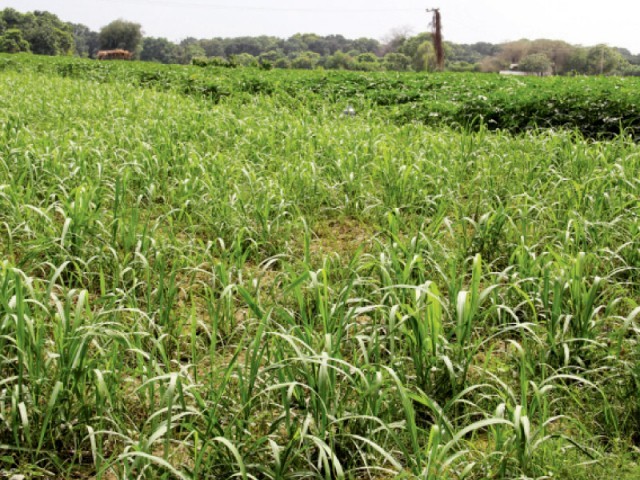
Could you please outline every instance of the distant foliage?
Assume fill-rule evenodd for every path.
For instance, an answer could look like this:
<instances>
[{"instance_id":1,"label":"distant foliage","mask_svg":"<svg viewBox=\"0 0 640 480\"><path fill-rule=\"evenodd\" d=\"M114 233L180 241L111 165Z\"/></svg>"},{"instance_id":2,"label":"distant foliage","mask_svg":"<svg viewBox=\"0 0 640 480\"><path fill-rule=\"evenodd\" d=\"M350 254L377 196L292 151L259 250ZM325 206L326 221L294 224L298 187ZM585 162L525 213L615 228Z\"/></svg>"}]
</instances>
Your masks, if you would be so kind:
<instances>
[{"instance_id":1,"label":"distant foliage","mask_svg":"<svg viewBox=\"0 0 640 480\"><path fill-rule=\"evenodd\" d=\"M412 58L408 56L401 53L388 53L384 58L384 65L387 70L402 71L407 71L411 69Z\"/></svg>"},{"instance_id":2,"label":"distant foliage","mask_svg":"<svg viewBox=\"0 0 640 480\"><path fill-rule=\"evenodd\" d=\"M175 63L176 51L177 46L165 38L145 37L143 40L142 49L140 55L140 60L147 61L152 61L162 63Z\"/></svg>"},{"instance_id":3,"label":"distant foliage","mask_svg":"<svg viewBox=\"0 0 640 480\"><path fill-rule=\"evenodd\" d=\"M81 57L95 58L99 49L99 35L97 32L93 31L86 26L81 24L70 24L73 30L73 34L75 45L75 54Z\"/></svg>"},{"instance_id":4,"label":"distant foliage","mask_svg":"<svg viewBox=\"0 0 640 480\"><path fill-rule=\"evenodd\" d=\"M285 69L328 69L362 71L406 71L429 72L439 69L437 60L444 54L444 70L459 72L497 72L516 64L523 64L525 69L540 73L548 72L558 75L637 75L636 65L640 65L640 57L623 48L614 48L602 45L591 47L575 46L563 41L546 39L530 40L525 39L501 44L482 42L471 44L459 44L443 41L441 52L434 48L435 33L423 32L413 35L405 28L394 29L383 41L362 37L351 40L341 35L296 34L286 38L263 35L257 36L197 38L188 37L176 43L162 37L143 37L142 25L121 19L111 22L98 33L83 25L63 22L54 15L47 12L22 13L10 8L0 11L0 50L7 52L26 52L50 55L76 55L82 57L96 58L98 50L122 48L132 52L137 59L166 64L190 64L197 58L196 64L203 65L203 58L221 57L225 61L215 60L207 64ZM5 36L11 29L19 29L25 43L14 33ZM537 59L535 66L530 62Z\"/></svg>"},{"instance_id":5,"label":"distant foliage","mask_svg":"<svg viewBox=\"0 0 640 480\"><path fill-rule=\"evenodd\" d=\"M537 53L526 56L520 63L518 68L523 71L528 72L536 73L540 75L546 74L551 72L552 67L552 63L548 56L542 53Z\"/></svg>"},{"instance_id":6,"label":"distant foliage","mask_svg":"<svg viewBox=\"0 0 640 480\"><path fill-rule=\"evenodd\" d=\"M109 50L122 49L131 52L136 52L141 45L142 39L142 28L140 24L119 19L112 22L101 29L99 36L99 42L101 50Z\"/></svg>"},{"instance_id":7,"label":"distant foliage","mask_svg":"<svg viewBox=\"0 0 640 480\"><path fill-rule=\"evenodd\" d=\"M213 67L234 68L238 65L229 61L223 57L216 57L196 57L192 59L191 64L195 66L202 67Z\"/></svg>"},{"instance_id":8,"label":"distant foliage","mask_svg":"<svg viewBox=\"0 0 640 480\"><path fill-rule=\"evenodd\" d=\"M11 53L30 52L30 46L28 41L23 38L22 31L16 28L12 28L5 31L4 35L0 36L0 52Z\"/></svg>"},{"instance_id":9,"label":"distant foliage","mask_svg":"<svg viewBox=\"0 0 640 480\"><path fill-rule=\"evenodd\" d=\"M0 50L8 53L27 52L44 55L68 55L74 52L74 45L73 30L70 24L62 22L57 16L47 12L39 11L23 14L11 8L0 11Z\"/></svg>"},{"instance_id":10,"label":"distant foliage","mask_svg":"<svg viewBox=\"0 0 640 480\"><path fill-rule=\"evenodd\" d=\"M246 53L241 53L243 54L234 55L231 60L235 64L242 67L258 67L258 59L253 55Z\"/></svg>"},{"instance_id":11,"label":"distant foliage","mask_svg":"<svg viewBox=\"0 0 640 480\"><path fill-rule=\"evenodd\" d=\"M47 12L39 12L34 12L35 21L32 26L26 30L25 38L29 41L31 47L31 51L36 54L51 55L71 55L74 50L74 45L72 29L69 25L61 21L57 16Z\"/></svg>"},{"instance_id":12,"label":"distant foliage","mask_svg":"<svg viewBox=\"0 0 640 480\"><path fill-rule=\"evenodd\" d=\"M587 53L586 60L587 65L586 68L588 74L595 75L609 74L619 72L624 66L625 62L621 54L613 48L602 44L589 49Z\"/></svg>"}]
</instances>

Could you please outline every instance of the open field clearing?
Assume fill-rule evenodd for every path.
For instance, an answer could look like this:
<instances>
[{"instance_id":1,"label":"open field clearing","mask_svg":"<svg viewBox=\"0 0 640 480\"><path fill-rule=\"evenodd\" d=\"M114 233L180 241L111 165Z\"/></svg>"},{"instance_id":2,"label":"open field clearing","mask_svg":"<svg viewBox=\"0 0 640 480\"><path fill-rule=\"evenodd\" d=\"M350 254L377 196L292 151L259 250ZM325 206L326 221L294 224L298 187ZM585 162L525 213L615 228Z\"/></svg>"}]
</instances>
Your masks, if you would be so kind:
<instances>
[{"instance_id":1,"label":"open field clearing","mask_svg":"<svg viewBox=\"0 0 640 480\"><path fill-rule=\"evenodd\" d=\"M537 130L525 124L491 131L475 121L465 130L454 123L424 124L444 111L426 101L375 100L398 93L386 83L450 82L491 82L495 77L378 74L371 90L338 91L374 78L351 73L352 83L333 82L333 73L229 71L4 56L0 73L0 477L127 479L470 479L499 478L638 479L640 474L640 149L634 141L638 119L619 122L609 131L599 113L568 130ZM639 109L631 80L589 79L593 96ZM552 92L585 91L580 79L532 79ZM166 86L140 84L143 70L149 78L169 78ZM191 75L193 85L218 85L209 91L185 91ZM519 98L497 88L488 98ZM433 86L420 95L451 96ZM351 103L358 115L340 114ZM628 126L628 135L612 135Z\"/></svg>"}]
</instances>

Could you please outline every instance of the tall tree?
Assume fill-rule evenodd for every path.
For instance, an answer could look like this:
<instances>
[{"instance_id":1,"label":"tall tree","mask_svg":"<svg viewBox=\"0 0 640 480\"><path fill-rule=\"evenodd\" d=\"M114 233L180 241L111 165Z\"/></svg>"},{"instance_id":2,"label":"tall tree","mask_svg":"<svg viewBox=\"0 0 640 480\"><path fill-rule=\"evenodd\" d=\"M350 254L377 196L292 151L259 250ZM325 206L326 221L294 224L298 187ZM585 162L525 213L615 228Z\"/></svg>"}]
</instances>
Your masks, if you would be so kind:
<instances>
[{"instance_id":1,"label":"tall tree","mask_svg":"<svg viewBox=\"0 0 640 480\"><path fill-rule=\"evenodd\" d=\"M363 37L361 37L352 41L352 49L356 50L360 53L375 53L379 52L380 44L377 40Z\"/></svg>"},{"instance_id":2,"label":"tall tree","mask_svg":"<svg viewBox=\"0 0 640 480\"><path fill-rule=\"evenodd\" d=\"M176 52L175 62L183 64L190 64L194 58L201 57L206 57L206 52L200 44L198 40L192 37L188 37L180 42L180 43L175 50Z\"/></svg>"},{"instance_id":3,"label":"tall tree","mask_svg":"<svg viewBox=\"0 0 640 480\"><path fill-rule=\"evenodd\" d=\"M316 53L323 56L329 55L331 53L331 49L329 43L325 38L320 36L316 34L302 34L302 41L307 47L308 51Z\"/></svg>"},{"instance_id":4,"label":"tall tree","mask_svg":"<svg viewBox=\"0 0 640 480\"><path fill-rule=\"evenodd\" d=\"M426 41L419 46L413 57L412 66L415 71L432 71L437 68L437 69L441 70L438 64L438 59L431 42Z\"/></svg>"},{"instance_id":5,"label":"tall tree","mask_svg":"<svg viewBox=\"0 0 640 480\"><path fill-rule=\"evenodd\" d=\"M590 49L583 47L576 47L572 52L566 64L564 73L575 74L587 74L587 56Z\"/></svg>"},{"instance_id":6,"label":"tall tree","mask_svg":"<svg viewBox=\"0 0 640 480\"><path fill-rule=\"evenodd\" d=\"M271 51L261 53L258 58L261 65L267 65L265 64L274 65L279 59L283 58L283 54L276 50L269 50Z\"/></svg>"},{"instance_id":7,"label":"tall tree","mask_svg":"<svg viewBox=\"0 0 640 480\"><path fill-rule=\"evenodd\" d=\"M28 41L23 38L21 30L14 28L5 30L3 35L0 36L0 52L9 53L30 52L30 46Z\"/></svg>"},{"instance_id":8,"label":"tall tree","mask_svg":"<svg viewBox=\"0 0 640 480\"><path fill-rule=\"evenodd\" d=\"M295 69L311 69L315 68L320 58L320 55L314 52L308 51L304 51L294 58L291 63L291 67Z\"/></svg>"},{"instance_id":9,"label":"tall tree","mask_svg":"<svg viewBox=\"0 0 640 480\"><path fill-rule=\"evenodd\" d=\"M508 64L517 64L530 53L531 41L527 39L522 39L517 41L509 42L502 44L498 58Z\"/></svg>"},{"instance_id":10,"label":"tall tree","mask_svg":"<svg viewBox=\"0 0 640 480\"><path fill-rule=\"evenodd\" d=\"M348 70L352 68L353 64L353 58L349 55L341 51L337 51L337 52L327 57L326 56L325 67L331 69Z\"/></svg>"},{"instance_id":11,"label":"tall tree","mask_svg":"<svg viewBox=\"0 0 640 480\"><path fill-rule=\"evenodd\" d=\"M392 53L399 52L404 43L410 38L411 28L407 26L396 28L391 30L388 35L385 36L383 40L384 45L383 45L381 53L385 55L388 53Z\"/></svg>"},{"instance_id":12,"label":"tall tree","mask_svg":"<svg viewBox=\"0 0 640 480\"><path fill-rule=\"evenodd\" d=\"M2 11L0 16L2 19L1 23L5 29L18 28L23 31L31 24L35 22L35 16L31 13L23 14L12 8L7 8Z\"/></svg>"},{"instance_id":13,"label":"tall tree","mask_svg":"<svg viewBox=\"0 0 640 480\"><path fill-rule=\"evenodd\" d=\"M205 51L206 57L224 56L224 41L219 38L213 38L211 39L203 39L199 40L199 44Z\"/></svg>"},{"instance_id":14,"label":"tall tree","mask_svg":"<svg viewBox=\"0 0 640 480\"><path fill-rule=\"evenodd\" d=\"M395 71L407 71L411 69L412 59L406 55L399 53L392 53L385 54L384 59L384 63L385 69Z\"/></svg>"},{"instance_id":15,"label":"tall tree","mask_svg":"<svg viewBox=\"0 0 640 480\"><path fill-rule=\"evenodd\" d=\"M364 71L377 71L381 70L382 66L379 57L373 53L369 52L370 53L362 53L357 56L353 65L353 69Z\"/></svg>"},{"instance_id":16,"label":"tall tree","mask_svg":"<svg viewBox=\"0 0 640 480\"><path fill-rule=\"evenodd\" d=\"M615 49L602 44L590 48L587 54L587 71L589 74L596 75L610 74L616 71L625 63L626 63L621 54Z\"/></svg>"},{"instance_id":17,"label":"tall tree","mask_svg":"<svg viewBox=\"0 0 640 480\"><path fill-rule=\"evenodd\" d=\"M69 23L73 31L73 39L74 37L76 56L94 58L99 50L99 44L98 33L86 26L81 24L77 24Z\"/></svg>"},{"instance_id":18,"label":"tall tree","mask_svg":"<svg viewBox=\"0 0 640 480\"><path fill-rule=\"evenodd\" d=\"M257 56L264 52L273 48L277 44L277 40L270 37L262 36L260 37L239 37L227 39L225 41L224 53L228 56L241 54L242 53L246 53Z\"/></svg>"},{"instance_id":19,"label":"tall tree","mask_svg":"<svg viewBox=\"0 0 640 480\"><path fill-rule=\"evenodd\" d=\"M238 66L245 67L258 67L259 63L258 58L250 54L246 53L240 53L242 54L234 55L232 58L233 63Z\"/></svg>"},{"instance_id":20,"label":"tall tree","mask_svg":"<svg viewBox=\"0 0 640 480\"><path fill-rule=\"evenodd\" d=\"M333 54L339 51L347 52L350 48L350 41L342 35L329 35L324 37L329 49L329 53Z\"/></svg>"},{"instance_id":21,"label":"tall tree","mask_svg":"<svg viewBox=\"0 0 640 480\"><path fill-rule=\"evenodd\" d=\"M308 47L304 41L302 34L295 34L282 42L281 47L286 55L299 53L304 51L308 51Z\"/></svg>"},{"instance_id":22,"label":"tall tree","mask_svg":"<svg viewBox=\"0 0 640 480\"><path fill-rule=\"evenodd\" d=\"M178 47L166 38L144 37L142 45L142 49L140 55L140 59L144 61L152 61L162 63L171 63L175 61L176 53Z\"/></svg>"},{"instance_id":23,"label":"tall tree","mask_svg":"<svg viewBox=\"0 0 640 480\"><path fill-rule=\"evenodd\" d=\"M432 42L433 34L426 32L424 32L406 39L404 43L398 48L398 53L404 54L411 59L411 63L415 71L424 71L433 70L437 67L435 51Z\"/></svg>"},{"instance_id":24,"label":"tall tree","mask_svg":"<svg viewBox=\"0 0 640 480\"><path fill-rule=\"evenodd\" d=\"M427 32L423 32L405 39L402 45L397 48L397 52L408 56L409 57L413 58L416 54L420 46L425 42L432 42L432 34Z\"/></svg>"},{"instance_id":25,"label":"tall tree","mask_svg":"<svg viewBox=\"0 0 640 480\"><path fill-rule=\"evenodd\" d=\"M44 55L71 55L74 51L74 43L71 26L63 22L55 15L45 11L35 11L31 14L26 14L25 19L21 27L25 39L29 42L32 53Z\"/></svg>"},{"instance_id":26,"label":"tall tree","mask_svg":"<svg viewBox=\"0 0 640 480\"><path fill-rule=\"evenodd\" d=\"M575 47L565 42L561 41L545 39L539 39L531 42L528 54L545 54L552 63L552 68L554 73L562 74L566 72L567 64Z\"/></svg>"},{"instance_id":27,"label":"tall tree","mask_svg":"<svg viewBox=\"0 0 640 480\"><path fill-rule=\"evenodd\" d=\"M121 18L110 23L101 29L99 36L99 40L100 48L104 50L119 49L123 49L133 53L137 52L143 37L141 25L137 23L126 21Z\"/></svg>"},{"instance_id":28,"label":"tall tree","mask_svg":"<svg viewBox=\"0 0 640 480\"><path fill-rule=\"evenodd\" d=\"M523 71L528 72L535 73L542 76L542 75L547 74L552 71L552 62L546 54L542 53L534 53L529 55L528 55L521 60L519 64L519 69Z\"/></svg>"}]
</instances>

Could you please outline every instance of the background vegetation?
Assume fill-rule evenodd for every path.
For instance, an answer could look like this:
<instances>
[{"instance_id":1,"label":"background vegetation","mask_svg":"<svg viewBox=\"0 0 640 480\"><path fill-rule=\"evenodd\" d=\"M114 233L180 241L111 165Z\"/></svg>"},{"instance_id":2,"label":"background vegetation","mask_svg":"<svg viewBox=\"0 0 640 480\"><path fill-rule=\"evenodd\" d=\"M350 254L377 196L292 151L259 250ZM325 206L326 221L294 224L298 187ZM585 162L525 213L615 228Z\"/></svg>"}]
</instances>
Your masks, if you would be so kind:
<instances>
[{"instance_id":1,"label":"background vegetation","mask_svg":"<svg viewBox=\"0 0 640 480\"><path fill-rule=\"evenodd\" d=\"M287 71L267 71L250 68L235 70L212 63L202 64L207 68L167 66L144 62L130 64L119 62L96 62L75 58L54 58L16 55L0 57L0 69L24 72L29 71L106 83L114 82L166 91L177 92L216 102L231 98L244 99L259 96L278 98L284 94L306 104L310 108L324 108L326 100L351 103L358 111L363 110L399 125L415 122L435 126L448 126L475 129L503 130L518 133L539 128L564 127L579 130L583 135L593 138L613 137L624 131L635 139L640 138L640 85L638 79L621 77L597 78L580 77L570 81L561 77L546 78L448 73L442 75L374 72L329 72L317 70L292 75Z\"/></svg>"},{"instance_id":2,"label":"background vegetation","mask_svg":"<svg viewBox=\"0 0 640 480\"><path fill-rule=\"evenodd\" d=\"M341 35L320 36L312 33L298 34L286 39L268 36L206 39L187 38L175 43L165 38L144 37L141 25L120 19L106 25L97 33L83 25L62 22L57 16L46 12L21 13L10 8L0 11L0 51L9 53L26 52L49 55L72 55L95 58L99 49L124 48L134 53L139 60L167 63L189 64L194 60L200 64L224 65L231 67L260 65L267 68L313 69L317 68L368 71L431 71L435 69L435 56L430 33L413 34L402 29L394 30L382 41L368 38L348 39ZM452 71L473 71L494 72L522 63L524 70L538 73L573 74L611 74L640 75L640 56L623 49L600 45L590 47L574 46L562 41L542 39L533 41L524 39L498 45L482 42L468 45L445 42L446 69Z\"/></svg>"}]
</instances>

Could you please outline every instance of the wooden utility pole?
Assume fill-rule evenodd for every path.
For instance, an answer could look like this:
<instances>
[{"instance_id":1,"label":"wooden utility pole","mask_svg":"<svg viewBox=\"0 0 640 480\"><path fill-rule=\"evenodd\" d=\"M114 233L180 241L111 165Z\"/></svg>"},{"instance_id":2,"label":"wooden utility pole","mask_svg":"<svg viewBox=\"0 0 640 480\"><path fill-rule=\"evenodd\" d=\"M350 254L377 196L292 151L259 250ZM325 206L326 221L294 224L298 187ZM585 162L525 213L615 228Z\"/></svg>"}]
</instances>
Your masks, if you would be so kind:
<instances>
[{"instance_id":1,"label":"wooden utility pole","mask_svg":"<svg viewBox=\"0 0 640 480\"><path fill-rule=\"evenodd\" d=\"M427 12L433 12L432 28L433 32L432 35L432 39L436 56L436 65L439 72L444 70L445 55L443 43L442 30L442 25L440 12L440 8L434 8L432 9L427 9Z\"/></svg>"},{"instance_id":2,"label":"wooden utility pole","mask_svg":"<svg viewBox=\"0 0 640 480\"><path fill-rule=\"evenodd\" d=\"M604 67L604 46L600 46L601 50L600 67L600 75L603 75Z\"/></svg>"}]
</instances>

